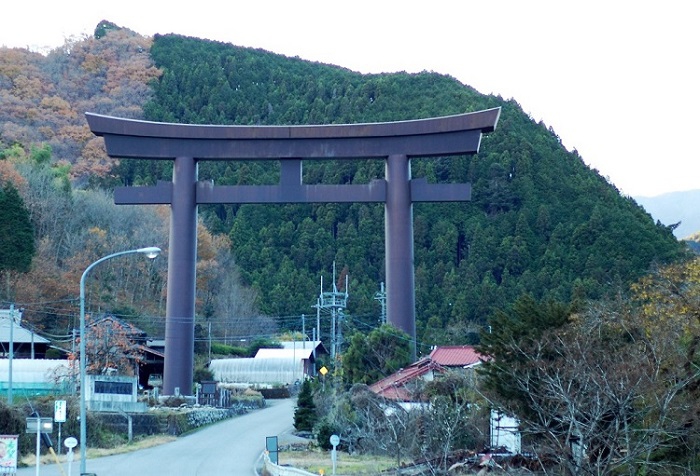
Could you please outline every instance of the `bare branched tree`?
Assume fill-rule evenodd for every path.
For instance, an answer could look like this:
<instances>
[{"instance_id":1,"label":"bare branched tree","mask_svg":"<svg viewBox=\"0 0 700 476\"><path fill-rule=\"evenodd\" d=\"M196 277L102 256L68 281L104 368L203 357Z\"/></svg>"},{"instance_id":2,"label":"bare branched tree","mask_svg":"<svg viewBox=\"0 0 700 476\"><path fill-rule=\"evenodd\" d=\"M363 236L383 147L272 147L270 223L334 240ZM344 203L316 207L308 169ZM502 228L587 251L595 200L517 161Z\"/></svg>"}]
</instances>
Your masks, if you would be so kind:
<instances>
[{"instance_id":1,"label":"bare branched tree","mask_svg":"<svg viewBox=\"0 0 700 476\"><path fill-rule=\"evenodd\" d=\"M450 457L454 451L468 449L477 450L487 446L488 436L486 430L488 423L487 406L476 390L474 376L463 371L448 371L447 373L426 384L424 392L427 398L427 405L420 407L422 412L420 452L423 460L427 461L433 474L444 474L451 464Z\"/></svg>"},{"instance_id":2,"label":"bare branched tree","mask_svg":"<svg viewBox=\"0 0 700 476\"><path fill-rule=\"evenodd\" d=\"M402 460L413 456L419 446L419 428L421 411L414 411L401 403L382 398L375 394L364 385L358 384L352 388L349 394L353 417L346 422L353 438L358 442L358 446L367 452L371 449L373 453L392 455L396 458L397 468L401 467Z\"/></svg>"},{"instance_id":3,"label":"bare branched tree","mask_svg":"<svg viewBox=\"0 0 700 476\"><path fill-rule=\"evenodd\" d=\"M681 329L667 328L664 333L648 334L636 314L626 307L598 307L574 316L566 326L545 332L539 338L520 342L514 335L505 347L517 359L511 359L509 368L500 369L509 375L512 387L525 398L521 400L497 400L501 407L521 418L525 433L531 436L540 455L556 464L564 474L579 475L638 474L642 467L645 474L683 474L683 469L658 456L674 451L684 451L689 431L687 415L694 414L695 401L686 390L700 379L700 368L689 372Z\"/></svg>"}]
</instances>

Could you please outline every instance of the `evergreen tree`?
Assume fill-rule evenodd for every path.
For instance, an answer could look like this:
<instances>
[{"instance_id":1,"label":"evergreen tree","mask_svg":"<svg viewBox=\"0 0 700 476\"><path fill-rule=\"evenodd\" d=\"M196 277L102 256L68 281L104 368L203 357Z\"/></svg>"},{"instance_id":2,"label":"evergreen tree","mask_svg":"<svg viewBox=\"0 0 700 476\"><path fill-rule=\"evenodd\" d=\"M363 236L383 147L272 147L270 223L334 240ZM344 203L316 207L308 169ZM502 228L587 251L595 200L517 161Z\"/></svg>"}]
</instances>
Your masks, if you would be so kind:
<instances>
[{"instance_id":1,"label":"evergreen tree","mask_svg":"<svg viewBox=\"0 0 700 476\"><path fill-rule=\"evenodd\" d=\"M0 191L0 272L14 271L25 272L29 270L35 251L33 228L28 211L18 191L9 181Z\"/></svg>"},{"instance_id":2,"label":"evergreen tree","mask_svg":"<svg viewBox=\"0 0 700 476\"><path fill-rule=\"evenodd\" d=\"M305 380L302 384L301 390L298 396L297 405L294 415L294 426L297 431L312 431L315 424L318 418L316 412L316 407L313 398L313 393L311 383L309 380Z\"/></svg>"},{"instance_id":3,"label":"evergreen tree","mask_svg":"<svg viewBox=\"0 0 700 476\"><path fill-rule=\"evenodd\" d=\"M534 345L543 334L551 330L558 329L567 324L573 311L572 306L552 301L537 302L532 296L523 295L509 308L498 312L489 321L488 329L481 333L480 344L476 347L479 353L490 357L478 371L484 375L484 382L486 387L509 401L528 402L527 397L511 385L512 375L526 357L523 353L512 352L514 348L527 349Z\"/></svg>"},{"instance_id":4,"label":"evergreen tree","mask_svg":"<svg viewBox=\"0 0 700 476\"><path fill-rule=\"evenodd\" d=\"M385 324L367 334L356 332L351 336L349 347L343 356L343 372L345 383L349 385L360 383L371 384L395 372L411 363L410 336L388 324Z\"/></svg>"}]
</instances>

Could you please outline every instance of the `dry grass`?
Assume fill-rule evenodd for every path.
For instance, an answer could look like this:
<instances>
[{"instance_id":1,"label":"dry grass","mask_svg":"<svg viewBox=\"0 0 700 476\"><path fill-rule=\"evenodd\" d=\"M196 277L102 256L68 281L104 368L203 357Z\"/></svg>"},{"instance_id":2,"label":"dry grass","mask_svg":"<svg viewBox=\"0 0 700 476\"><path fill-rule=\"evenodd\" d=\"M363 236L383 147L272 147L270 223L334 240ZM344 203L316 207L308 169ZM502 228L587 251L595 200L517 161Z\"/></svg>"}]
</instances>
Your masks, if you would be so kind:
<instances>
[{"instance_id":1,"label":"dry grass","mask_svg":"<svg viewBox=\"0 0 700 476\"><path fill-rule=\"evenodd\" d=\"M396 467L396 458L361 455L351 455L338 451L336 463L336 476L363 476L376 475L382 471ZM310 449L281 451L279 455L279 464L299 468L315 474L331 475L333 468L330 451ZM177 437L165 435L155 435L146 437L130 443L107 449L101 448L88 448L87 459L126 453L159 445L174 441ZM43 464L60 462L66 464L66 453L59 455L44 454L41 458ZM30 454L22 457L19 463L20 467L35 466L35 454ZM75 461L79 461L79 447L74 450Z\"/></svg>"},{"instance_id":2,"label":"dry grass","mask_svg":"<svg viewBox=\"0 0 700 476\"><path fill-rule=\"evenodd\" d=\"M336 475L350 476L375 475L382 471L396 467L396 460L392 458L362 455L350 455L338 451L336 463ZM279 465L287 465L305 470L312 473L331 475L333 467L330 451L312 450L304 451L282 451L279 455Z\"/></svg>"},{"instance_id":3,"label":"dry grass","mask_svg":"<svg viewBox=\"0 0 700 476\"><path fill-rule=\"evenodd\" d=\"M87 459L126 453L148 448L170 442L178 438L174 436L164 435L157 435L147 437L122 445L112 448L107 449L95 448L88 448L87 455ZM65 453L58 455L45 454L41 456L42 464L59 462L63 463L67 461ZM19 467L35 466L36 462L36 458L34 453L22 456L19 462ZM74 451L74 456L76 462L80 459L80 451L78 446Z\"/></svg>"}]
</instances>

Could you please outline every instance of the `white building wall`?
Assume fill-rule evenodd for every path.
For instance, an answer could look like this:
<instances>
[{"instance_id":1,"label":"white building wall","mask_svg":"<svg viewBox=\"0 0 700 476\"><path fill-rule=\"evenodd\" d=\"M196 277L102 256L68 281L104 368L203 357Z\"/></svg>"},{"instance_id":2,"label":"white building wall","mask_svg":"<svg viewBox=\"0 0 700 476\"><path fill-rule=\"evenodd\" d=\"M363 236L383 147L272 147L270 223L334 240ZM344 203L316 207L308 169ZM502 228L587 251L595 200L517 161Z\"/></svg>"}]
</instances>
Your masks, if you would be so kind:
<instances>
[{"instance_id":1,"label":"white building wall","mask_svg":"<svg viewBox=\"0 0 700 476\"><path fill-rule=\"evenodd\" d=\"M490 421L491 444L490 445L492 449L504 447L509 452L515 454L520 454L522 450L521 445L521 434L519 430L519 423L518 419L492 409Z\"/></svg>"}]
</instances>

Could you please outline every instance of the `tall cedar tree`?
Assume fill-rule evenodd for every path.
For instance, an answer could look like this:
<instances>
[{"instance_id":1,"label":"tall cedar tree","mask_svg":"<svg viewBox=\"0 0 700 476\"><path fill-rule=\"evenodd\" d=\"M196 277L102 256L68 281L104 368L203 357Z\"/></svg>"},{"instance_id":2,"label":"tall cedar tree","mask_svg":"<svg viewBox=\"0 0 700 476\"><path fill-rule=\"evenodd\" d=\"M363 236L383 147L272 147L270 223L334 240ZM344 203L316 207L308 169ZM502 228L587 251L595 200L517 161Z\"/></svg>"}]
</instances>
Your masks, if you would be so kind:
<instances>
[{"instance_id":1,"label":"tall cedar tree","mask_svg":"<svg viewBox=\"0 0 700 476\"><path fill-rule=\"evenodd\" d=\"M18 191L9 181L0 190L0 272L12 271L27 272L30 268L35 251L33 228L28 211Z\"/></svg>"}]
</instances>

